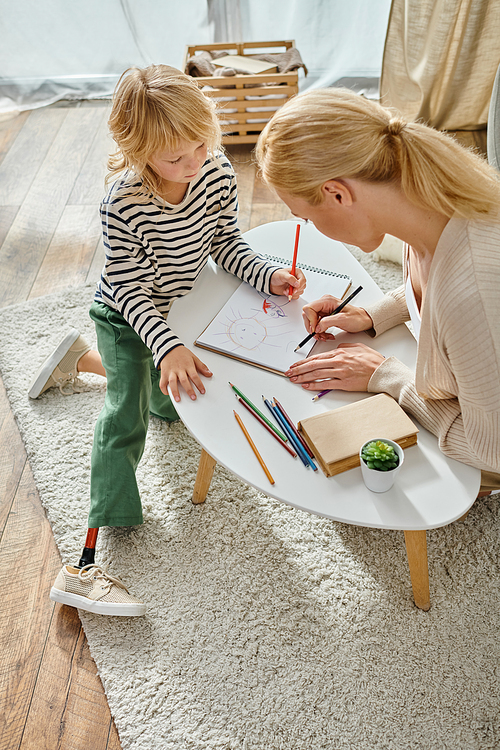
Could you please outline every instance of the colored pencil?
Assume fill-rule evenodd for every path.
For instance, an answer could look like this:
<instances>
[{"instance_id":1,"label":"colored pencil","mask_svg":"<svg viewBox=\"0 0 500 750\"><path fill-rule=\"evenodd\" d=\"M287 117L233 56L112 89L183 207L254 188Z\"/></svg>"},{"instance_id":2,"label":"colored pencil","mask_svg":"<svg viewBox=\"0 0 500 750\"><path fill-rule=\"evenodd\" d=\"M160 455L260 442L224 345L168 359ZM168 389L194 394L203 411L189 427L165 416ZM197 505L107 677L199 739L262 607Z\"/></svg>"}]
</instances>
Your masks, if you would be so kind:
<instances>
[{"instance_id":1,"label":"colored pencil","mask_svg":"<svg viewBox=\"0 0 500 750\"><path fill-rule=\"evenodd\" d=\"M294 433L296 437L301 443L304 449L308 454L312 458L314 458L314 454L306 443L303 437L299 432L297 428L281 404L275 397L272 402L279 408L285 419Z\"/></svg>"},{"instance_id":2,"label":"colored pencil","mask_svg":"<svg viewBox=\"0 0 500 750\"><path fill-rule=\"evenodd\" d=\"M356 290L343 301L332 313L332 315L336 315L361 291L363 287L359 286ZM314 332L307 335L298 345L293 352L296 352L313 338L317 334Z\"/></svg>"},{"instance_id":3,"label":"colored pencil","mask_svg":"<svg viewBox=\"0 0 500 750\"><path fill-rule=\"evenodd\" d=\"M273 404L276 416L282 427L287 433L290 440L299 454L306 466L310 466L315 471L317 470L317 466L313 462L308 453L303 447L301 442L290 425L289 425L281 411L277 405Z\"/></svg>"},{"instance_id":4,"label":"colored pencil","mask_svg":"<svg viewBox=\"0 0 500 750\"><path fill-rule=\"evenodd\" d=\"M293 457L296 458L297 456L296 452L276 434L276 432L270 428L266 422L252 409L248 405L241 397L238 397L238 401L251 413L254 418L262 424L262 425Z\"/></svg>"},{"instance_id":5,"label":"colored pencil","mask_svg":"<svg viewBox=\"0 0 500 750\"><path fill-rule=\"evenodd\" d=\"M285 442L287 441L287 436L284 434L269 421L265 416L236 386L229 382L229 384L237 396L242 398L253 411L260 416L277 435Z\"/></svg>"},{"instance_id":6,"label":"colored pencil","mask_svg":"<svg viewBox=\"0 0 500 750\"><path fill-rule=\"evenodd\" d=\"M267 477L271 484L272 485L276 484L273 478L255 445L246 428L240 416L233 410L235 417L252 449L255 454Z\"/></svg>"},{"instance_id":7,"label":"colored pencil","mask_svg":"<svg viewBox=\"0 0 500 750\"><path fill-rule=\"evenodd\" d=\"M263 395L262 397L263 401L275 420L276 420L276 416L275 411L272 406L268 399L266 399Z\"/></svg>"},{"instance_id":8,"label":"colored pencil","mask_svg":"<svg viewBox=\"0 0 500 750\"><path fill-rule=\"evenodd\" d=\"M291 444L293 445L299 457L306 468L310 466L309 458L303 449L300 443L298 442L282 416L279 412L278 408L271 405L269 401L263 397L264 402L282 428L287 434Z\"/></svg>"},{"instance_id":9,"label":"colored pencil","mask_svg":"<svg viewBox=\"0 0 500 750\"><path fill-rule=\"evenodd\" d=\"M318 400L325 395L331 392L331 389L326 389L316 394L312 399L312 401L316 401Z\"/></svg>"},{"instance_id":10,"label":"colored pencil","mask_svg":"<svg viewBox=\"0 0 500 750\"><path fill-rule=\"evenodd\" d=\"M300 231L300 224L297 224L295 237L295 241L291 273L295 277L296 270L296 266L298 250L299 239ZM288 297L289 301L291 300L294 292L294 288L291 284L289 287L289 292Z\"/></svg>"},{"instance_id":11,"label":"colored pencil","mask_svg":"<svg viewBox=\"0 0 500 750\"><path fill-rule=\"evenodd\" d=\"M305 453L301 446L298 442L277 408L271 405L270 404L270 408L275 418L278 422L282 428L287 434L290 442L294 447L299 457L306 468L309 466L308 458Z\"/></svg>"},{"instance_id":12,"label":"colored pencil","mask_svg":"<svg viewBox=\"0 0 500 750\"><path fill-rule=\"evenodd\" d=\"M317 470L317 468L301 444L284 418L277 406L273 406L277 419L287 434L290 440L296 449L306 468L311 467L315 470Z\"/></svg>"}]
</instances>

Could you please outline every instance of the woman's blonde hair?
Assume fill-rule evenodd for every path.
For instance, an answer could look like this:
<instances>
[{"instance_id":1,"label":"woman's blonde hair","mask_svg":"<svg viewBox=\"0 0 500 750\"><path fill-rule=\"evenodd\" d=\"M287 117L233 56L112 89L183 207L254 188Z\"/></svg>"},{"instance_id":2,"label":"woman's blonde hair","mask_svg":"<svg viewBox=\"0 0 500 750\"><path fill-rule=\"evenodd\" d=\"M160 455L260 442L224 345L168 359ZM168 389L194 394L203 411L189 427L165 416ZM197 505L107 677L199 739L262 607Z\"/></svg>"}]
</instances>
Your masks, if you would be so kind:
<instances>
[{"instance_id":1,"label":"woman's blonde hair","mask_svg":"<svg viewBox=\"0 0 500 750\"><path fill-rule=\"evenodd\" d=\"M373 183L393 183L399 185L408 199L415 204L450 216L455 213L468 219L475 215L498 212L500 205L500 182L498 173L481 157L457 143L453 138L420 123L406 121L389 110L347 89L317 89L295 97L275 113L260 135L256 149L257 160L264 179L270 186L318 206L322 201L321 186L330 179L353 178Z\"/></svg>"},{"instance_id":2,"label":"woman's blonde hair","mask_svg":"<svg viewBox=\"0 0 500 750\"><path fill-rule=\"evenodd\" d=\"M110 131L118 150L109 157L106 183L127 171L131 171L140 178L146 194L159 194L161 179L150 165L151 156L158 151L175 151L180 141L204 142L212 154L221 148L221 131L214 103L204 95L194 80L173 67L165 65L152 65L143 69L132 67L125 71L116 86L109 122Z\"/></svg>"}]
</instances>

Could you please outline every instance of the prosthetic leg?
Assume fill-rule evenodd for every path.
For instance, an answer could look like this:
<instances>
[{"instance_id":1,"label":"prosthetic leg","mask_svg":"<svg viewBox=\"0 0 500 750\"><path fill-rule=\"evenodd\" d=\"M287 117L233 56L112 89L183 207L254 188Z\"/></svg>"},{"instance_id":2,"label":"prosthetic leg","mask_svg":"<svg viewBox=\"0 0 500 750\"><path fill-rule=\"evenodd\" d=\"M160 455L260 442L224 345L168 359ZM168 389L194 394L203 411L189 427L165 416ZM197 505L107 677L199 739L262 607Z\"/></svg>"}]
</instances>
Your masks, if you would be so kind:
<instances>
[{"instance_id":1,"label":"prosthetic leg","mask_svg":"<svg viewBox=\"0 0 500 750\"><path fill-rule=\"evenodd\" d=\"M99 528L89 528L87 534L85 545L79 563L74 567L81 568L90 564L94 564L95 560L95 552L96 542L98 534Z\"/></svg>"}]
</instances>

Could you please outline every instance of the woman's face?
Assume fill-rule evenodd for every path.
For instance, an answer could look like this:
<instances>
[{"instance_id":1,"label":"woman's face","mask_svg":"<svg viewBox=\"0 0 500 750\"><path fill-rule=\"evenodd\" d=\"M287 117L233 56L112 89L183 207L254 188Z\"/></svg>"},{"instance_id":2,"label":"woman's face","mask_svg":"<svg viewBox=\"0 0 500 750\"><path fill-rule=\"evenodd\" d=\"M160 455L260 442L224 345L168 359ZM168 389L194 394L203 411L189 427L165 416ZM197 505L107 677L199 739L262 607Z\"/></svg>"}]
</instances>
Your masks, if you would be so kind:
<instances>
[{"instance_id":1,"label":"woman's face","mask_svg":"<svg viewBox=\"0 0 500 750\"><path fill-rule=\"evenodd\" d=\"M357 191L355 181L331 181L330 185L332 189L324 192L324 199L322 203L316 206L310 204L304 199L292 196L283 191L277 190L277 194L289 208L294 215L300 218L311 221L320 232L329 238L357 246L367 253L374 251L382 242L384 235L374 227L365 209L361 193Z\"/></svg>"}]
</instances>

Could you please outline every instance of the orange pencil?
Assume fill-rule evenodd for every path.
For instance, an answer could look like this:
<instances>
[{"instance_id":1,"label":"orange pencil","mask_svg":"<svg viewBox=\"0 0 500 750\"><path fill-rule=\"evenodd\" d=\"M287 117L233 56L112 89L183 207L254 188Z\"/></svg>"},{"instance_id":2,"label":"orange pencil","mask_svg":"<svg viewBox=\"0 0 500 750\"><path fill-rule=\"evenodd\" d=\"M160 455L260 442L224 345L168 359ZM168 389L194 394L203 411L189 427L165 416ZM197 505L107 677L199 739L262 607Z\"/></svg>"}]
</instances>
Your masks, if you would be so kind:
<instances>
[{"instance_id":1,"label":"orange pencil","mask_svg":"<svg viewBox=\"0 0 500 750\"><path fill-rule=\"evenodd\" d=\"M295 277L296 269L296 265L297 259L299 238L300 232L300 224L297 224L295 238L295 242L293 258L292 265L291 274ZM294 289L292 285L289 285L289 292L288 296L289 302L291 299L294 292Z\"/></svg>"},{"instance_id":2,"label":"orange pencil","mask_svg":"<svg viewBox=\"0 0 500 750\"><path fill-rule=\"evenodd\" d=\"M265 473L271 484L274 485L275 481L269 471L261 456L248 432L240 416L239 416L234 409L233 412L246 438L255 454Z\"/></svg>"}]
</instances>

